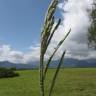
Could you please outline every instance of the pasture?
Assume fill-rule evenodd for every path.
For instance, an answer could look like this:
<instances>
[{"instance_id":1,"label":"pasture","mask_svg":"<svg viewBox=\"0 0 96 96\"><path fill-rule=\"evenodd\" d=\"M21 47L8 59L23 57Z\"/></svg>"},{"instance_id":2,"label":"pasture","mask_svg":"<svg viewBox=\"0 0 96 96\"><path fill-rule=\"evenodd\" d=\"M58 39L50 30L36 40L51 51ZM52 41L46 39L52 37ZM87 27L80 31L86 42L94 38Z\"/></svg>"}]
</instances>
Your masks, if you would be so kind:
<instances>
[{"instance_id":1,"label":"pasture","mask_svg":"<svg viewBox=\"0 0 96 96\"><path fill-rule=\"evenodd\" d=\"M54 89L53 96L96 96L96 68L63 68L65 69L61 69L59 73L58 77L56 81L56 84ZM6 78L0 79L0 96L39 96L39 71L37 70L24 70L22 71L16 71L21 75L18 77L10 78ZM50 69L47 75L47 78L45 84L46 82L46 87L45 92L46 90L46 96L48 96L48 91L55 69Z\"/></svg>"}]
</instances>

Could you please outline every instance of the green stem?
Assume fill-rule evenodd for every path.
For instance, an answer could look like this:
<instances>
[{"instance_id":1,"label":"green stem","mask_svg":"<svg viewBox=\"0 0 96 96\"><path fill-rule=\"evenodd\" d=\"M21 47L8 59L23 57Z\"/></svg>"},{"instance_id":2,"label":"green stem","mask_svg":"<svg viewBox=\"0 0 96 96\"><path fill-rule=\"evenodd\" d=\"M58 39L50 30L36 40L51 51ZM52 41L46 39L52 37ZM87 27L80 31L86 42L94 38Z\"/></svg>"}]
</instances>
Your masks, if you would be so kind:
<instances>
[{"instance_id":1,"label":"green stem","mask_svg":"<svg viewBox=\"0 0 96 96\"><path fill-rule=\"evenodd\" d=\"M43 63L44 57L42 53L42 49L41 49L40 62L40 96L44 96L44 83L43 74L43 70L44 64ZM42 48L42 47L41 46L41 48Z\"/></svg>"}]
</instances>

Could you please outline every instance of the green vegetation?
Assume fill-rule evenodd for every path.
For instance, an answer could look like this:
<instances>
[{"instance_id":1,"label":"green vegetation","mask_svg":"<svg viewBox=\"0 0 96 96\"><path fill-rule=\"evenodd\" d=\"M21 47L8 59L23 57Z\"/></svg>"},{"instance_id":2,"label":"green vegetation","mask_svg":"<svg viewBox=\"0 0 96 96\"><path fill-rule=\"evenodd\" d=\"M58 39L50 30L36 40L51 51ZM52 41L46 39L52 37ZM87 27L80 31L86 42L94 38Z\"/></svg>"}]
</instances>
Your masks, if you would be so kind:
<instances>
[{"instance_id":1,"label":"green vegetation","mask_svg":"<svg viewBox=\"0 0 96 96\"><path fill-rule=\"evenodd\" d=\"M91 25L89 29L88 38L89 42L88 43L89 47L92 47L96 49L96 1L94 0L93 1L93 3L91 15L91 21L92 21Z\"/></svg>"},{"instance_id":2,"label":"green vegetation","mask_svg":"<svg viewBox=\"0 0 96 96\"><path fill-rule=\"evenodd\" d=\"M59 76L59 78L57 78L57 81L52 95L55 96L96 96L96 68L68 68L70 69L64 68L66 69L60 69ZM26 70L22 71L17 71L20 75L19 77L9 78L4 78L0 79L0 96L39 96L39 89L38 84L39 86L39 81L38 74L39 74L38 70ZM49 88L48 89L51 79L52 81L53 74L54 76L55 69L51 69L49 70L48 71L48 72L46 76L45 84L46 90L45 89L46 93L45 96L48 96Z\"/></svg>"},{"instance_id":3,"label":"green vegetation","mask_svg":"<svg viewBox=\"0 0 96 96\"><path fill-rule=\"evenodd\" d=\"M12 77L19 76L19 74L14 72L13 68L9 69L4 68L0 68L0 78L7 78Z\"/></svg>"}]
</instances>

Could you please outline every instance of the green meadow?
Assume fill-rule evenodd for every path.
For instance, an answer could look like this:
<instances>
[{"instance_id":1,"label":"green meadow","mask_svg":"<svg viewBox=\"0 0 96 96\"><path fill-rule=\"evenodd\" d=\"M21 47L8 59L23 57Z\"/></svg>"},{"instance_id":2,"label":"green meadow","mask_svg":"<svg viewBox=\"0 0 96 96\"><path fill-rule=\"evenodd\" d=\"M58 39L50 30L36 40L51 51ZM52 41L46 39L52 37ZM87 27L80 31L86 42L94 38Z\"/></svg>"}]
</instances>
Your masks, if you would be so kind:
<instances>
[{"instance_id":1,"label":"green meadow","mask_svg":"<svg viewBox=\"0 0 96 96\"><path fill-rule=\"evenodd\" d=\"M66 69L61 69L59 73L58 77L56 81L55 87L53 92L53 96L96 96L96 68L64 68ZM21 75L18 77L10 78L6 78L0 79L0 96L39 96L39 71L37 70L25 70L23 71L16 71ZM53 74L54 74L55 70L56 69L50 69L48 73L47 74L46 83L46 87L45 92L46 90L46 96L48 96L48 93Z\"/></svg>"}]
</instances>

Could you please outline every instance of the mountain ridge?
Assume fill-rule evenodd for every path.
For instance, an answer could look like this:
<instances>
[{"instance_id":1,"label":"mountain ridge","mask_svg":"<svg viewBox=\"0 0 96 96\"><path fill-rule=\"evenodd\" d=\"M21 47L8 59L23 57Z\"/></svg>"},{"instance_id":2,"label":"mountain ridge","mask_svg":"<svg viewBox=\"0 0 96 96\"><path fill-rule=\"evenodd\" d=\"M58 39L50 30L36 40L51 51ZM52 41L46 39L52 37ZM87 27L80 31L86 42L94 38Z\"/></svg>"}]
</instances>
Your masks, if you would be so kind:
<instances>
[{"instance_id":1,"label":"mountain ridge","mask_svg":"<svg viewBox=\"0 0 96 96\"><path fill-rule=\"evenodd\" d=\"M81 60L69 58L65 58L67 59L64 59L64 62L61 67L72 68L72 67L79 68L80 67L81 68L92 67L96 67L96 59L91 59ZM23 64L19 63L12 63L8 61L4 61L0 62L0 67L11 68L15 67L17 69L32 69L40 67L39 66L39 61L30 62L29 64L25 64L21 63ZM56 61L52 61L50 65L50 68L56 68L58 66L59 60L54 60Z\"/></svg>"}]
</instances>

